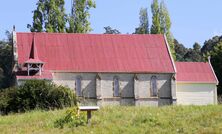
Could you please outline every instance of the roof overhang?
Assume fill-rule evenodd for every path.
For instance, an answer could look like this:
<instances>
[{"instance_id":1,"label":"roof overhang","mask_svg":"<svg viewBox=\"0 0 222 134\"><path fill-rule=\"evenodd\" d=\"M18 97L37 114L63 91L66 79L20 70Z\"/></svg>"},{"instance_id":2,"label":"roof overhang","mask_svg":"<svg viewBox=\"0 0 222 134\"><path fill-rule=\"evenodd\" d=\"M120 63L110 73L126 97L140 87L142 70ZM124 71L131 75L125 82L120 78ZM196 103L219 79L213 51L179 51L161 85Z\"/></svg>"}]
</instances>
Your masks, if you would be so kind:
<instances>
[{"instance_id":1,"label":"roof overhang","mask_svg":"<svg viewBox=\"0 0 222 134\"><path fill-rule=\"evenodd\" d=\"M217 82L201 81L176 81L176 83L181 84L213 84L217 85Z\"/></svg>"},{"instance_id":2,"label":"roof overhang","mask_svg":"<svg viewBox=\"0 0 222 134\"><path fill-rule=\"evenodd\" d=\"M111 71L113 72L109 71L98 71L100 72L96 71L83 71L69 70L50 70L50 72L55 73L118 73L125 74L123 73L127 74L125 73L130 74L136 74L134 73L139 74L175 74L175 72L152 72L138 71L128 71L130 72L124 71L125 72L121 71Z\"/></svg>"},{"instance_id":3,"label":"roof overhang","mask_svg":"<svg viewBox=\"0 0 222 134\"><path fill-rule=\"evenodd\" d=\"M173 65L173 68L176 74L177 71L176 68L173 57L172 56L169 45L167 39L166 35L164 33L164 37L165 43L167 46L168 53L170 57L172 65Z\"/></svg>"}]
</instances>

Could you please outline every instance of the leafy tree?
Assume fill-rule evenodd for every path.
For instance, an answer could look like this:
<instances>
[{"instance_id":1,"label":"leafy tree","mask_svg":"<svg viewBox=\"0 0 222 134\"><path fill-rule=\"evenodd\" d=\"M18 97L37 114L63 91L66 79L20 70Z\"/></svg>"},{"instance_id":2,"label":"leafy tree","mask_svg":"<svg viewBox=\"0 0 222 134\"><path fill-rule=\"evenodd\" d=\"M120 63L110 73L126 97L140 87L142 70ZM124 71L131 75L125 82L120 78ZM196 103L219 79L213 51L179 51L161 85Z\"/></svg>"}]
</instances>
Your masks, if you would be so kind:
<instances>
[{"instance_id":1,"label":"leafy tree","mask_svg":"<svg viewBox=\"0 0 222 134\"><path fill-rule=\"evenodd\" d=\"M184 45L180 43L175 39L174 40L175 47L176 59L178 61L185 61L184 57L185 55L188 51L189 50L185 47L184 46Z\"/></svg>"},{"instance_id":2,"label":"leafy tree","mask_svg":"<svg viewBox=\"0 0 222 134\"><path fill-rule=\"evenodd\" d=\"M163 0L160 4L159 11L160 28L160 33L165 34L169 45L170 47L171 53L174 59L176 59L175 49L174 40L170 30L171 28L171 22L169 13L165 4Z\"/></svg>"},{"instance_id":3,"label":"leafy tree","mask_svg":"<svg viewBox=\"0 0 222 134\"><path fill-rule=\"evenodd\" d=\"M114 29L113 29L109 26L105 27L104 26L105 32L104 34L120 34L122 33L118 31L120 30Z\"/></svg>"},{"instance_id":4,"label":"leafy tree","mask_svg":"<svg viewBox=\"0 0 222 134\"><path fill-rule=\"evenodd\" d=\"M214 48L212 50L209 55L211 56L211 62L217 77L219 81L218 90L218 94L220 94L221 96L222 92L222 72L221 74L222 70L222 57L221 59L222 55L222 42L218 42L220 43L215 44Z\"/></svg>"},{"instance_id":5,"label":"leafy tree","mask_svg":"<svg viewBox=\"0 0 222 134\"><path fill-rule=\"evenodd\" d=\"M6 88L10 86L12 81L12 47L11 43L12 39L10 35L11 35L11 33L7 31L6 30L6 35L8 38L9 39L0 41L0 89L2 88Z\"/></svg>"},{"instance_id":6,"label":"leafy tree","mask_svg":"<svg viewBox=\"0 0 222 134\"><path fill-rule=\"evenodd\" d=\"M65 10L64 6L65 2L64 0L39 0L36 5L37 5L37 9L33 11L33 22L32 27L29 23L27 26L30 30L32 32L44 32L42 31L49 32L65 32L66 24L66 17Z\"/></svg>"},{"instance_id":7,"label":"leafy tree","mask_svg":"<svg viewBox=\"0 0 222 134\"><path fill-rule=\"evenodd\" d=\"M67 28L67 32L72 33L86 33L91 31L92 30L90 26L90 22L88 20L90 16L89 11L91 8L95 8L96 6L95 2L92 0L73 0L72 6L72 10L71 15L70 15L68 20L69 22L69 28Z\"/></svg>"},{"instance_id":8,"label":"leafy tree","mask_svg":"<svg viewBox=\"0 0 222 134\"><path fill-rule=\"evenodd\" d=\"M158 0L153 0L153 3L151 4L152 14L152 16L153 14L152 19L151 34L160 34L161 32L160 20L159 5Z\"/></svg>"},{"instance_id":9,"label":"leafy tree","mask_svg":"<svg viewBox=\"0 0 222 134\"><path fill-rule=\"evenodd\" d=\"M161 33L163 33L170 34L171 22L169 13L165 4L163 0L160 4L159 10L160 26Z\"/></svg>"},{"instance_id":10,"label":"leafy tree","mask_svg":"<svg viewBox=\"0 0 222 134\"><path fill-rule=\"evenodd\" d=\"M201 48L200 44L196 43L194 43L193 48L189 48L189 49L183 46L185 45L181 44L175 39L174 42L175 46L176 58L177 61L187 61L198 62L203 61L203 57L201 52Z\"/></svg>"},{"instance_id":11,"label":"leafy tree","mask_svg":"<svg viewBox=\"0 0 222 134\"><path fill-rule=\"evenodd\" d=\"M201 47L199 43L195 42L193 46L193 50L196 52L200 53L201 51Z\"/></svg>"},{"instance_id":12,"label":"leafy tree","mask_svg":"<svg viewBox=\"0 0 222 134\"><path fill-rule=\"evenodd\" d=\"M140 23L139 27L135 29L135 34L149 34L149 24L148 15L147 8L141 8L140 11Z\"/></svg>"},{"instance_id":13,"label":"leafy tree","mask_svg":"<svg viewBox=\"0 0 222 134\"><path fill-rule=\"evenodd\" d=\"M194 43L193 48L192 50L191 47L188 51L184 56L185 61L191 61L198 62L203 61L203 58L200 50L201 46L197 43Z\"/></svg>"},{"instance_id":14,"label":"leafy tree","mask_svg":"<svg viewBox=\"0 0 222 134\"><path fill-rule=\"evenodd\" d=\"M213 50L214 46L216 46L216 45L220 43L218 42L222 42L222 36L214 36L213 38L206 41L204 43L203 47L201 48L201 52L202 54L206 54L211 51Z\"/></svg>"}]
</instances>

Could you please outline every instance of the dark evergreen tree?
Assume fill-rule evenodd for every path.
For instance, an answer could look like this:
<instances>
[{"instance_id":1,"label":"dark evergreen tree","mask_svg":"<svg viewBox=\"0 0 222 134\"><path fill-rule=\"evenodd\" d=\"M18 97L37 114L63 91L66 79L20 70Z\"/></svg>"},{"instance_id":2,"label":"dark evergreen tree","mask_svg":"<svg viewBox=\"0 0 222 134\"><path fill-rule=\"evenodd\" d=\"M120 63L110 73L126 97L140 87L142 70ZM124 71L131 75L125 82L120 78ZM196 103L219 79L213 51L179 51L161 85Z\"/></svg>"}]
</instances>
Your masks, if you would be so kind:
<instances>
[{"instance_id":1,"label":"dark evergreen tree","mask_svg":"<svg viewBox=\"0 0 222 134\"><path fill-rule=\"evenodd\" d=\"M105 32L104 34L120 34L122 33L118 31L120 30L114 29L113 29L109 26L105 27L104 26Z\"/></svg>"},{"instance_id":2,"label":"dark evergreen tree","mask_svg":"<svg viewBox=\"0 0 222 134\"><path fill-rule=\"evenodd\" d=\"M206 54L211 51L213 50L214 46L218 44L220 42L222 42L222 36L214 36L213 38L206 41L204 43L203 47L201 48L201 52L202 54Z\"/></svg>"},{"instance_id":3,"label":"dark evergreen tree","mask_svg":"<svg viewBox=\"0 0 222 134\"><path fill-rule=\"evenodd\" d=\"M222 42L219 42L219 44L218 42L210 53L211 57L211 62L217 77L219 81L218 90L218 94L221 95L222 95Z\"/></svg>"},{"instance_id":4,"label":"dark evergreen tree","mask_svg":"<svg viewBox=\"0 0 222 134\"><path fill-rule=\"evenodd\" d=\"M6 88L10 86L12 82L12 43L11 45L12 41L11 33L7 31L6 34L7 37L9 37L5 40L1 40L0 43L0 89L2 88Z\"/></svg>"},{"instance_id":5,"label":"dark evergreen tree","mask_svg":"<svg viewBox=\"0 0 222 134\"><path fill-rule=\"evenodd\" d=\"M197 43L194 43L193 48L188 49L188 52L184 55L184 59L185 61L189 61L198 62L203 61L203 57L200 50L201 46Z\"/></svg>"},{"instance_id":6,"label":"dark evergreen tree","mask_svg":"<svg viewBox=\"0 0 222 134\"><path fill-rule=\"evenodd\" d=\"M176 59L178 61L185 61L184 57L185 55L188 51L189 50L185 47L184 46L184 45L180 43L175 39L174 40L175 47Z\"/></svg>"}]
</instances>

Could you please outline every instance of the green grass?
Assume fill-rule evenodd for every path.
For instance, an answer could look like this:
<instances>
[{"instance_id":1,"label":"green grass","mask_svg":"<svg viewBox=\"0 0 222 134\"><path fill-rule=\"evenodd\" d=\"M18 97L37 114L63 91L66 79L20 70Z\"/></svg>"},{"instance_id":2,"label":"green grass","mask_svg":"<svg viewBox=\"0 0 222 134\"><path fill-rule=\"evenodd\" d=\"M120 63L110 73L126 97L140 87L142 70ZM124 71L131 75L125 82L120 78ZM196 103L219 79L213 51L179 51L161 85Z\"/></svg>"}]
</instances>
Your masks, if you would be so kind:
<instances>
[{"instance_id":1,"label":"green grass","mask_svg":"<svg viewBox=\"0 0 222 134\"><path fill-rule=\"evenodd\" d=\"M177 133L218 133L222 133L222 104L217 106L179 106L159 107L161 108L153 107L126 107L120 106L106 107L102 108L97 112L93 112L91 122L91 126L83 126L75 128L70 128L66 127L62 129L54 128L54 121L59 118L63 116L66 110L60 110L44 112L45 111L35 111L22 114L17 114L6 116L0 116L0 133L6 134L9 133L22 133L20 134L29 133L51 133L55 134L66 133L80 133L78 134L89 133L91 134L96 133L102 133L100 134L109 133L117 134L120 133L128 133L132 134L137 133L168 133L172 134Z\"/></svg>"}]
</instances>

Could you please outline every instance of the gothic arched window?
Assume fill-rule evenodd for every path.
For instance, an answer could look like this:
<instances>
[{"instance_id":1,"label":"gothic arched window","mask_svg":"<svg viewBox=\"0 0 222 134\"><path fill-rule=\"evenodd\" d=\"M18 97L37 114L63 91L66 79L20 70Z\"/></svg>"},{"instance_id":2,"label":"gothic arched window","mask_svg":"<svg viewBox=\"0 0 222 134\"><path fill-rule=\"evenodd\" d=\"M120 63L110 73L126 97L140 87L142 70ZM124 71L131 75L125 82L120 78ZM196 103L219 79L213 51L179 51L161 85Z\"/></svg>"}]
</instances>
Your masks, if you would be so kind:
<instances>
[{"instance_id":1,"label":"gothic arched window","mask_svg":"<svg viewBox=\"0 0 222 134\"><path fill-rule=\"evenodd\" d=\"M158 95L157 84L157 77L156 76L152 76L151 79L150 83L152 83L150 85L151 89L150 87L151 91L151 95L152 97L156 97Z\"/></svg>"},{"instance_id":2,"label":"gothic arched window","mask_svg":"<svg viewBox=\"0 0 222 134\"><path fill-rule=\"evenodd\" d=\"M79 76L80 77L76 77L76 95L78 96L82 96L81 85L81 77Z\"/></svg>"},{"instance_id":3,"label":"gothic arched window","mask_svg":"<svg viewBox=\"0 0 222 134\"><path fill-rule=\"evenodd\" d=\"M113 86L114 90L114 95L113 93L114 97L116 97L120 96L119 89L119 78L118 77L114 77L113 84L114 88Z\"/></svg>"}]
</instances>

